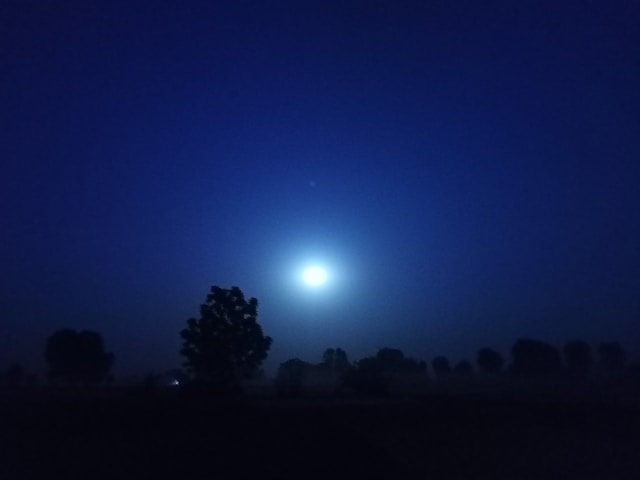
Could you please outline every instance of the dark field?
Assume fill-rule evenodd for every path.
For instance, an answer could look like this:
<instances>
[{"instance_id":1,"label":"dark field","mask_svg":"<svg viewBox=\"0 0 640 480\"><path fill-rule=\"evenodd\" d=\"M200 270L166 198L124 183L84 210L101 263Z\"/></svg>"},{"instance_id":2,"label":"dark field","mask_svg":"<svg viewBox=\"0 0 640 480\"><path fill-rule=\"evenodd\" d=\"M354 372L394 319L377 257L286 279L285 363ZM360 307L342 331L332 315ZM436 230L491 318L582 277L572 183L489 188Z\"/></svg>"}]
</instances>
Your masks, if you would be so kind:
<instances>
[{"instance_id":1,"label":"dark field","mask_svg":"<svg viewBox=\"0 0 640 480\"><path fill-rule=\"evenodd\" d=\"M307 399L293 400L259 399L221 400L214 397L173 392L165 394L130 393L108 398L96 396L72 397L40 393L3 395L0 421L2 425L0 479L49 478L153 478L196 479L259 478L263 479L302 478L549 479L640 479L640 415L637 407L598 403L533 401L513 398L487 398L459 395L387 400L339 399Z\"/></svg>"}]
</instances>

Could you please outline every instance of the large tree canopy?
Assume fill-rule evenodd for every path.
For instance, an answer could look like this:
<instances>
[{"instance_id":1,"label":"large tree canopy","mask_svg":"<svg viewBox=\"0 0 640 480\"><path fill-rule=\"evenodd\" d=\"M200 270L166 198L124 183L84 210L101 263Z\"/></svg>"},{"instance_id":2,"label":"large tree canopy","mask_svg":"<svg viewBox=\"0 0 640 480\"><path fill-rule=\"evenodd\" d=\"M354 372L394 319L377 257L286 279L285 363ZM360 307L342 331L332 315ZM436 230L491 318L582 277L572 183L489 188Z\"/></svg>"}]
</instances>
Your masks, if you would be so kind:
<instances>
[{"instance_id":1,"label":"large tree canopy","mask_svg":"<svg viewBox=\"0 0 640 480\"><path fill-rule=\"evenodd\" d=\"M181 352L186 358L185 365L192 378L201 382L222 387L227 387L234 384L242 378L247 378L254 374L266 357L272 342L271 338L264 335L261 327L257 321L257 312L258 302L256 298L245 299L243 292L237 287L224 289L213 285L200 309L200 319L192 318L187 321L187 328L182 331L183 347Z\"/></svg>"}]
</instances>

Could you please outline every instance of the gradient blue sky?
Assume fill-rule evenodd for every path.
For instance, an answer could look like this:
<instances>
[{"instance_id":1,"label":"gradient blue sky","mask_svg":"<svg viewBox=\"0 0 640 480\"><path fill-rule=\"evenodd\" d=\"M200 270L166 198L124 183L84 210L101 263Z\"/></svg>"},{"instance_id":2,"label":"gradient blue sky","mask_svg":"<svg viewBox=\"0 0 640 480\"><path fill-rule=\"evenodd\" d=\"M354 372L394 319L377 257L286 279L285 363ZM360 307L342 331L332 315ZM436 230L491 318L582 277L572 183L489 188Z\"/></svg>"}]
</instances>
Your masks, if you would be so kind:
<instances>
[{"instance_id":1,"label":"gradient blue sky","mask_svg":"<svg viewBox=\"0 0 640 480\"><path fill-rule=\"evenodd\" d=\"M122 374L178 366L179 332L197 309L211 285L237 285L260 302L259 321L274 341L268 367L295 355L314 362L327 346L341 346L355 359L388 345L425 360L447 353L453 361L473 357L478 347L491 346L505 352L519 335L540 338L558 344L577 337L593 342L618 338L637 360L640 348L640 11L635 1L428 1L43 2L5 1L0 7L0 225L0 365L16 360L40 369L46 336L59 327L90 328L102 332ZM312 257L325 262L335 277L324 290L309 291L293 275Z\"/></svg>"}]
</instances>

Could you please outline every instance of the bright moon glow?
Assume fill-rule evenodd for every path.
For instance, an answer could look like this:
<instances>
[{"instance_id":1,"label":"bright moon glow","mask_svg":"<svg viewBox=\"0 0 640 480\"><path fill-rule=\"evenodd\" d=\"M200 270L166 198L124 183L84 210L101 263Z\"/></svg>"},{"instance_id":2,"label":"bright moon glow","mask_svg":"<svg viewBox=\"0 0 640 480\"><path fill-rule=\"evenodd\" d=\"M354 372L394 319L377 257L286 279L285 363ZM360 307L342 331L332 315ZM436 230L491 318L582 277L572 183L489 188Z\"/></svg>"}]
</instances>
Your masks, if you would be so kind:
<instances>
[{"instance_id":1,"label":"bright moon glow","mask_svg":"<svg viewBox=\"0 0 640 480\"><path fill-rule=\"evenodd\" d=\"M303 273L303 278L305 283L310 286L315 287L320 286L326 282L327 278L327 273L325 269L321 267L317 266L312 266L305 269Z\"/></svg>"}]
</instances>

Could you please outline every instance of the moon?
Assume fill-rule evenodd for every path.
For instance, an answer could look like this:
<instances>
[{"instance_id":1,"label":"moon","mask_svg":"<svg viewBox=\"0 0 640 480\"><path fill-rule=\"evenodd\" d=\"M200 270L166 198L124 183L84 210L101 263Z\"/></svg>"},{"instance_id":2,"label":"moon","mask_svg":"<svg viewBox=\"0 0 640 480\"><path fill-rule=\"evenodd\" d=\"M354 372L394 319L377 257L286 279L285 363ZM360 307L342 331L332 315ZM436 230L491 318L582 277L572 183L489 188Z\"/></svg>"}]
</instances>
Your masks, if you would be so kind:
<instances>
[{"instance_id":1,"label":"moon","mask_svg":"<svg viewBox=\"0 0 640 480\"><path fill-rule=\"evenodd\" d=\"M313 287L319 287L326 283L328 275L326 270L320 266L314 265L306 268L303 272L303 280L308 286Z\"/></svg>"}]
</instances>

